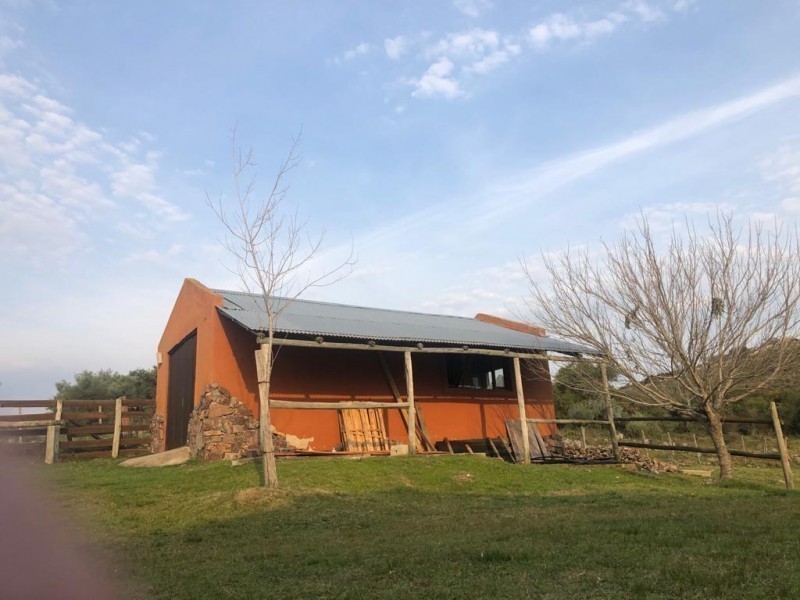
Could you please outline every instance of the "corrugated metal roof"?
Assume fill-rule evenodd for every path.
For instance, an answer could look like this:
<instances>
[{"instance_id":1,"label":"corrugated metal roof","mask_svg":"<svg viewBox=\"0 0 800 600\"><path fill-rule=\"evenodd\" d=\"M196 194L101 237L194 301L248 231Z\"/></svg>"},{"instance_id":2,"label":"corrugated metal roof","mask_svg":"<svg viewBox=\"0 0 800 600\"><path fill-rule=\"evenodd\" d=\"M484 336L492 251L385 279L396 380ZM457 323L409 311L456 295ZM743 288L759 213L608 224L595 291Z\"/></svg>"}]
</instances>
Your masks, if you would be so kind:
<instances>
[{"instance_id":1,"label":"corrugated metal roof","mask_svg":"<svg viewBox=\"0 0 800 600\"><path fill-rule=\"evenodd\" d=\"M471 347L508 348L575 354L579 353L596 354L591 349L548 337L538 336L509 329L471 318L381 309L296 299L290 301L281 313L275 328L277 333L335 337L393 342L467 345ZM220 312L250 331L256 332L267 330L266 313L261 295L223 290L213 290L223 297L223 305L219 308Z\"/></svg>"}]
</instances>

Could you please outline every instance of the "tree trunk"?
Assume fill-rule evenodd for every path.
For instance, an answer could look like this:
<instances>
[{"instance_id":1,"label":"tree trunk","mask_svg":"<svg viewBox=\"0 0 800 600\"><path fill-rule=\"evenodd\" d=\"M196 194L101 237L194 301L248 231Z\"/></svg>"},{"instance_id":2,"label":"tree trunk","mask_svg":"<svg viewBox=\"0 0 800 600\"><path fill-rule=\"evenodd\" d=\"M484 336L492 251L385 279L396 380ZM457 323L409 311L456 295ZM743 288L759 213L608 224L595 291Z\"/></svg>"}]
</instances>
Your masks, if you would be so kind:
<instances>
[{"instance_id":1,"label":"tree trunk","mask_svg":"<svg viewBox=\"0 0 800 600\"><path fill-rule=\"evenodd\" d=\"M708 419L707 427L716 451L720 470L720 478L724 480L733 478L733 468L731 456L724 438L722 423L719 415L712 406L708 405L705 408L705 413Z\"/></svg>"},{"instance_id":2,"label":"tree trunk","mask_svg":"<svg viewBox=\"0 0 800 600\"><path fill-rule=\"evenodd\" d=\"M262 455L263 481L264 487L271 488L278 488L278 482L273 440L271 430L271 422L269 406L269 399L271 382L272 362L272 348L271 339L266 343L262 343L259 350L256 350L256 357L259 392L259 436Z\"/></svg>"}]
</instances>

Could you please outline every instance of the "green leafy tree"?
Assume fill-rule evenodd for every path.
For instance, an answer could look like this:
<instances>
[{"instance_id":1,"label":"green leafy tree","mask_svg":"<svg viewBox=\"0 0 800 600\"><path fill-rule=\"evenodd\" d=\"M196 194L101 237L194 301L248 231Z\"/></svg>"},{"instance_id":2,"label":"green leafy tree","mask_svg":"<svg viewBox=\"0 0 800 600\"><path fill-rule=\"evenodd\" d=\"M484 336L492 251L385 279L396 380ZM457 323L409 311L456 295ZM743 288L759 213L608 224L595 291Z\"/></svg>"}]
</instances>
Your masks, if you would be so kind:
<instances>
[{"instance_id":1,"label":"green leafy tree","mask_svg":"<svg viewBox=\"0 0 800 600\"><path fill-rule=\"evenodd\" d=\"M151 399L155 398L156 382L156 366L149 369L135 369L124 375L110 369L94 371L85 370L74 375L74 383L63 379L55 384L57 392L54 398L64 400L106 400L126 396L130 398Z\"/></svg>"},{"instance_id":2,"label":"green leafy tree","mask_svg":"<svg viewBox=\"0 0 800 600\"><path fill-rule=\"evenodd\" d=\"M600 364L577 362L562 367L555 376L553 390L556 413L559 418L584 419L606 419L607 417L602 390L603 388ZM608 378L613 381L620 374L613 367L608 370Z\"/></svg>"}]
</instances>

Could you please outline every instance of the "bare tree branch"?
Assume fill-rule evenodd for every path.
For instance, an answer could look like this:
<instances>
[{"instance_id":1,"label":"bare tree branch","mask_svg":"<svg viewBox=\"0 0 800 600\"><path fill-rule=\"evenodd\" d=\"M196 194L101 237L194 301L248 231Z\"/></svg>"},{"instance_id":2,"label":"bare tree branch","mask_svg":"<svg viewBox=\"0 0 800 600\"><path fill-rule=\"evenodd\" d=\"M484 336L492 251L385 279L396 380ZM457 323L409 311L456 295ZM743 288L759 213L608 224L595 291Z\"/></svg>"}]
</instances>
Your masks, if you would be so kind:
<instances>
[{"instance_id":1,"label":"bare tree branch","mask_svg":"<svg viewBox=\"0 0 800 600\"><path fill-rule=\"evenodd\" d=\"M289 176L300 163L299 147L301 138L300 133L292 139L289 152L279 165L266 196L256 198L256 167L251 149L242 153L235 128L231 140L233 198L228 202L221 196L213 201L207 194L207 203L224 228L224 246L233 260L233 266L227 268L238 277L245 290L260 296L266 318L261 330L265 337L262 347L267 356L264 376L259 375L259 384L265 384L265 393L260 392L260 420L265 486L277 486L271 433L269 429L269 394L272 366L279 353L273 351L275 334L282 313L288 305L312 288L330 285L349 275L354 264L352 245L349 256L334 267L314 275L313 264L322 251L325 233L314 236L308 232L308 221L299 219L297 211L286 211L283 204L290 188Z\"/></svg>"},{"instance_id":2,"label":"bare tree branch","mask_svg":"<svg viewBox=\"0 0 800 600\"><path fill-rule=\"evenodd\" d=\"M638 218L636 228L613 244L604 244L597 259L584 250L543 257L549 281L542 285L524 260L522 265L531 286L527 306L535 321L555 334L588 346L604 354L625 383L611 392L618 399L705 418L716 447L723 476L731 476L730 458L721 432L720 417L731 404L769 386L780 375L798 366L797 338L800 327L800 249L797 232L776 225L769 229L757 222L737 229L730 214L718 213L708 219L708 233L700 234L687 220L681 228L674 227L662 253L658 248L654 234L644 214Z\"/></svg>"}]
</instances>

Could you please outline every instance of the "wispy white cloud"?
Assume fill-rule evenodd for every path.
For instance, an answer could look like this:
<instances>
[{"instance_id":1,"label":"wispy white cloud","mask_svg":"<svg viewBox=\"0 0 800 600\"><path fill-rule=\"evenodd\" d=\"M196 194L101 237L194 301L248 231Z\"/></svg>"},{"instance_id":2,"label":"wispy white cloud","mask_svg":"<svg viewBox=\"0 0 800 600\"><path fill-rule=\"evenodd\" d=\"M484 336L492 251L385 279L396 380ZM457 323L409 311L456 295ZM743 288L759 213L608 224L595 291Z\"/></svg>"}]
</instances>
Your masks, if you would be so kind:
<instances>
[{"instance_id":1,"label":"wispy white cloud","mask_svg":"<svg viewBox=\"0 0 800 600\"><path fill-rule=\"evenodd\" d=\"M408 78L407 82L414 86L413 96L422 98L431 97L455 98L464 95L460 80L461 76L469 73L482 75L498 67L520 53L521 47L511 38L501 36L497 31L477 28L461 32L451 33L426 46L422 51L422 56L428 61L433 61L422 76L418 78Z\"/></svg>"},{"instance_id":2,"label":"wispy white cloud","mask_svg":"<svg viewBox=\"0 0 800 600\"><path fill-rule=\"evenodd\" d=\"M8 35L2 34L4 35L0 35L0 66L4 64L6 57L20 49L23 48L24 44L22 40Z\"/></svg>"},{"instance_id":3,"label":"wispy white cloud","mask_svg":"<svg viewBox=\"0 0 800 600\"><path fill-rule=\"evenodd\" d=\"M481 16L493 8L493 3L489 0L454 0L453 3L454 7L461 13L472 18L476 18Z\"/></svg>"},{"instance_id":4,"label":"wispy white cloud","mask_svg":"<svg viewBox=\"0 0 800 600\"><path fill-rule=\"evenodd\" d=\"M697 0L675 0L672 5L672 10L679 13L686 12L697 8Z\"/></svg>"},{"instance_id":5,"label":"wispy white cloud","mask_svg":"<svg viewBox=\"0 0 800 600\"><path fill-rule=\"evenodd\" d=\"M446 57L440 59L431 65L425 73L418 79L411 82L415 87L412 96L424 98L427 97L437 97L454 98L464 95L458 83L453 76L454 63Z\"/></svg>"},{"instance_id":6,"label":"wispy white cloud","mask_svg":"<svg viewBox=\"0 0 800 600\"><path fill-rule=\"evenodd\" d=\"M454 219L458 220L457 229L461 231L489 226L500 218L535 202L571 183L619 162L649 151L685 140L766 109L782 101L800 97L800 77L793 77L748 95L713 106L689 112L647 129L630 135L622 140L554 160L512 177L488 184L473 196L456 198L408 215L357 238L355 244L360 251L384 244L389 240L408 235L412 231L432 226L437 223L446 223L446 231L454 228Z\"/></svg>"},{"instance_id":7,"label":"wispy white cloud","mask_svg":"<svg viewBox=\"0 0 800 600\"><path fill-rule=\"evenodd\" d=\"M352 61L358 57L362 57L372 52L374 48L369 42L361 42L347 50L341 55L334 57L333 62L338 65L340 65Z\"/></svg>"},{"instance_id":8,"label":"wispy white cloud","mask_svg":"<svg viewBox=\"0 0 800 600\"><path fill-rule=\"evenodd\" d=\"M626 213L616 222L622 230L632 230L636 228L639 220L642 216L646 217L649 226L656 236L671 232L674 227L682 227L686 219L693 221L698 218L702 219L714 214L717 210L730 211L734 208L728 203L700 202L676 202L672 203L665 203L641 207L638 211Z\"/></svg>"},{"instance_id":9,"label":"wispy white cloud","mask_svg":"<svg viewBox=\"0 0 800 600\"><path fill-rule=\"evenodd\" d=\"M419 304L418 309L431 312L466 316L473 316L480 312L508 318L515 318L514 308L525 285L525 276L519 262L511 261L495 266L477 269L465 275L464 280L425 300Z\"/></svg>"},{"instance_id":10,"label":"wispy white cloud","mask_svg":"<svg viewBox=\"0 0 800 600\"><path fill-rule=\"evenodd\" d=\"M399 60L408 51L409 41L405 36L401 35L392 38L388 38L384 40L384 48L388 57L393 60Z\"/></svg>"},{"instance_id":11,"label":"wispy white cloud","mask_svg":"<svg viewBox=\"0 0 800 600\"><path fill-rule=\"evenodd\" d=\"M538 23L529 29L529 38L534 47L541 49L545 48L556 42L573 41L591 41L598 37L613 33L619 25L628 20L627 16L619 12L613 12L600 19L580 21L561 13L557 13Z\"/></svg>"},{"instance_id":12,"label":"wispy white cloud","mask_svg":"<svg viewBox=\"0 0 800 600\"><path fill-rule=\"evenodd\" d=\"M692 111L640 132L635 133L620 141L548 163L532 172L500 185L496 191L506 195L508 201L499 203L494 210L502 213L526 201L525 197L538 197L570 182L635 155L684 140L765 109L779 102L800 96L800 77L795 76L776 85L770 86L755 93L711 107Z\"/></svg>"},{"instance_id":13,"label":"wispy white cloud","mask_svg":"<svg viewBox=\"0 0 800 600\"><path fill-rule=\"evenodd\" d=\"M630 11L638 17L642 22L647 23L663 20L667 18L666 12L658 6L641 0L628 0L623 6L625 9ZM673 9L681 11L685 9L677 8L673 4Z\"/></svg>"},{"instance_id":14,"label":"wispy white cloud","mask_svg":"<svg viewBox=\"0 0 800 600\"><path fill-rule=\"evenodd\" d=\"M175 258L183 253L184 247L180 244L173 244L163 251L159 251L154 249L132 252L126 257L125 262L130 263L140 263L167 264Z\"/></svg>"},{"instance_id":15,"label":"wispy white cloud","mask_svg":"<svg viewBox=\"0 0 800 600\"><path fill-rule=\"evenodd\" d=\"M477 76L483 76L522 55L525 50L543 51L567 44L587 44L615 33L624 25L646 26L669 18L670 13L685 12L691 5L691 0L680 0L670 5L657 4L643 0L625 0L609 11L591 16L583 9L572 14L557 12L520 30L507 32L479 27L445 33L432 41L429 32L412 35L401 35L384 39L383 46L386 57L395 62L405 59L416 68L421 65L421 75L399 77L398 82L412 87L412 96L419 98L443 98L450 99L466 96L469 82ZM476 17L492 6L489 2L463 1L454 3L460 11L469 16ZM338 64L369 53L374 47L363 41L337 59Z\"/></svg>"},{"instance_id":16,"label":"wispy white cloud","mask_svg":"<svg viewBox=\"0 0 800 600\"><path fill-rule=\"evenodd\" d=\"M781 207L787 212L794 215L800 215L800 142L782 145L775 153L761 161L760 166L765 180L775 185L779 193L785 196L781 203Z\"/></svg>"},{"instance_id":17,"label":"wispy white cloud","mask_svg":"<svg viewBox=\"0 0 800 600\"><path fill-rule=\"evenodd\" d=\"M135 200L145 218L156 217L161 223L181 219L185 216L178 207L159 197L155 176L159 156L150 152L144 162L136 158L137 144L111 142L100 130L75 119L72 109L53 97L39 84L17 74L0 73L0 163L0 182L3 192L0 196L0 252L28 262L46 262L52 259L63 261L73 252L90 243L85 228L108 217L114 211L125 211L127 200Z\"/></svg>"},{"instance_id":18,"label":"wispy white cloud","mask_svg":"<svg viewBox=\"0 0 800 600\"><path fill-rule=\"evenodd\" d=\"M571 15L556 13L533 25L528 30L528 37L533 47L540 50L550 47L558 43L588 43L616 32L624 24L641 24L645 25L661 21L666 21L669 17L668 11L685 12L690 6L688 0L676 2L669 9L643 0L628 0L605 14L588 19L584 14Z\"/></svg>"}]
</instances>

